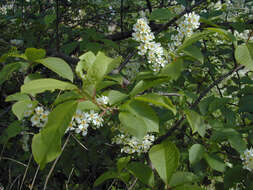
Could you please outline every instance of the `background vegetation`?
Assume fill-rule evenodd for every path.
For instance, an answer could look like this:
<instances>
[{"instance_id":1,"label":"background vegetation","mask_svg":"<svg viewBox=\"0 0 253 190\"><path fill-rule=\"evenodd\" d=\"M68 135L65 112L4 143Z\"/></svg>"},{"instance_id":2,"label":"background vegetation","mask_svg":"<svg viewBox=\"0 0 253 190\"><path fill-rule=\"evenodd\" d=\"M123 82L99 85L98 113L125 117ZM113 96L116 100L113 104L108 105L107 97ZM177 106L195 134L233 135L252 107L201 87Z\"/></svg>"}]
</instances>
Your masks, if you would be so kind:
<instances>
[{"instance_id":1,"label":"background vegetation","mask_svg":"<svg viewBox=\"0 0 253 190\"><path fill-rule=\"evenodd\" d=\"M167 189L179 190L216 189L253 189L253 150L251 150L253 133L253 85L252 75L253 63L253 46L252 42L253 28L253 2L249 0L178 0L174 1L156 0L19 0L1 0L0 5L0 103L0 189L111 189ZM140 11L144 12L156 42L161 44L165 66L155 67L148 54L142 54L138 48L140 42L131 36L136 31L133 26L143 15ZM86 136L76 130L64 133L77 109L90 114L93 109L103 117L103 127L88 119L92 126ZM145 151L129 152L125 142L114 139L120 134L126 134L141 139L148 134L155 138ZM43 129L36 127L30 117L24 117L29 105L33 108L39 106L50 111L46 125ZM193 18L191 14L200 15L196 22L196 27L182 35L182 23L189 18ZM105 96L109 98L109 103L99 103L98 99Z\"/></svg>"}]
</instances>

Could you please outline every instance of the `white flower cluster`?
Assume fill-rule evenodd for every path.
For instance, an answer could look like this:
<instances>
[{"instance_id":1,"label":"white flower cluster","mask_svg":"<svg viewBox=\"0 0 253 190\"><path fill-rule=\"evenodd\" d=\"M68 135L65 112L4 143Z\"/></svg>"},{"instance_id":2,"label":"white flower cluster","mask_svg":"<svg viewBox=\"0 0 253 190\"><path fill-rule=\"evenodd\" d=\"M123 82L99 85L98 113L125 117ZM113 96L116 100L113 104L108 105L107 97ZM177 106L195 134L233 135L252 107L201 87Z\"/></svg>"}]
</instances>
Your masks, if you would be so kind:
<instances>
[{"instance_id":1,"label":"white flower cluster","mask_svg":"<svg viewBox=\"0 0 253 190\"><path fill-rule=\"evenodd\" d=\"M99 114L94 112L94 110L92 110L88 113L89 112L84 112L80 110L77 110L75 114L72 118L72 120L69 125L66 131L66 132L70 131L74 131L79 134L80 133L83 135L81 136L86 136L88 131L88 127L90 126L94 129L97 129L103 126L103 119Z\"/></svg>"},{"instance_id":2,"label":"white flower cluster","mask_svg":"<svg viewBox=\"0 0 253 190\"><path fill-rule=\"evenodd\" d=\"M107 105L109 102L109 98L106 96L101 96L101 97L96 99L97 103L103 105Z\"/></svg>"},{"instance_id":3,"label":"white flower cluster","mask_svg":"<svg viewBox=\"0 0 253 190\"><path fill-rule=\"evenodd\" d=\"M10 39L10 43L13 45L20 46L22 46L24 42L23 40L13 39L11 41Z\"/></svg>"},{"instance_id":4,"label":"white flower cluster","mask_svg":"<svg viewBox=\"0 0 253 190\"><path fill-rule=\"evenodd\" d=\"M3 14L4 15L5 13L6 15L8 11L13 9L14 5L13 1L12 3L8 3L1 6L0 7L0 15Z\"/></svg>"},{"instance_id":5,"label":"white flower cluster","mask_svg":"<svg viewBox=\"0 0 253 190\"><path fill-rule=\"evenodd\" d=\"M50 112L46 110L43 109L43 107L36 107L35 109L35 113L31 118L32 126L40 127L44 127L46 125L48 118L48 116Z\"/></svg>"},{"instance_id":6,"label":"white flower cluster","mask_svg":"<svg viewBox=\"0 0 253 190\"><path fill-rule=\"evenodd\" d=\"M36 107L33 111L33 106L32 104L28 104L27 108L28 108L24 113L24 117L30 117L32 114L32 118L31 116L30 120L32 124L32 126L35 126L40 128L45 126L47 122L49 113L51 113L47 110L44 110L44 108L40 106Z\"/></svg>"},{"instance_id":7,"label":"white flower cluster","mask_svg":"<svg viewBox=\"0 0 253 190\"><path fill-rule=\"evenodd\" d=\"M122 149L121 147L121 152L128 153L126 154L140 153L144 153L148 151L155 139L154 135L147 135L141 140L135 137L123 134L119 134L112 139L112 143L114 144L123 145Z\"/></svg>"},{"instance_id":8,"label":"white flower cluster","mask_svg":"<svg viewBox=\"0 0 253 190\"><path fill-rule=\"evenodd\" d=\"M242 155L240 157L243 162L243 168L248 170L251 171L253 170L253 148L249 148L251 149L246 149Z\"/></svg>"},{"instance_id":9,"label":"white flower cluster","mask_svg":"<svg viewBox=\"0 0 253 190\"><path fill-rule=\"evenodd\" d=\"M160 68L165 66L167 64L167 60L165 59L164 54L163 48L162 48L160 43L157 43L154 41L155 37L150 28L148 24L148 20L144 15L142 18L138 19L136 25L135 23L133 28L134 32L132 35L135 41L140 42L140 44L138 47L138 53L139 55L143 55L147 54L148 60L148 61L151 65L154 71L159 71Z\"/></svg>"},{"instance_id":10,"label":"white flower cluster","mask_svg":"<svg viewBox=\"0 0 253 190\"><path fill-rule=\"evenodd\" d=\"M181 45L182 41L185 37L190 37L193 33L194 30L198 28L200 24L199 22L200 16L192 12L193 13L185 14L184 16L184 20L181 22L179 24L176 30L177 30L177 34L176 35L172 35L171 38L172 42L168 44L169 50L170 52L174 52L176 48L177 47Z\"/></svg>"},{"instance_id":11,"label":"white flower cluster","mask_svg":"<svg viewBox=\"0 0 253 190\"><path fill-rule=\"evenodd\" d=\"M252 31L248 30L244 30L244 31L240 33L237 31L234 32L235 37L236 37L244 41L247 41L250 35L250 32Z\"/></svg>"}]
</instances>

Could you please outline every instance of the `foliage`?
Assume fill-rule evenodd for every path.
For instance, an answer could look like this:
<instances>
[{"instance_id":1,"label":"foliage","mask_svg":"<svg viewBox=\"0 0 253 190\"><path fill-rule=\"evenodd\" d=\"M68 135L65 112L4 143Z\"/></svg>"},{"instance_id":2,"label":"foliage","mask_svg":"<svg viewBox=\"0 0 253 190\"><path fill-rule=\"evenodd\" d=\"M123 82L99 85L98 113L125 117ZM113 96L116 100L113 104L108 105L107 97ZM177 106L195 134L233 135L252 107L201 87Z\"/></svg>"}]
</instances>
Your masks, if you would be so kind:
<instances>
[{"instance_id":1,"label":"foliage","mask_svg":"<svg viewBox=\"0 0 253 190\"><path fill-rule=\"evenodd\" d=\"M38 1L32 0L0 1L0 25L4 28L0 35L0 126L0 162L0 189L95 189L140 190L162 189L167 190L228 189L253 189L253 145L252 114L253 86L252 74L253 64L253 3L249 0L177 0L173 1L155 0L138 1L96 0L91 1L57 0Z\"/></svg>"}]
</instances>

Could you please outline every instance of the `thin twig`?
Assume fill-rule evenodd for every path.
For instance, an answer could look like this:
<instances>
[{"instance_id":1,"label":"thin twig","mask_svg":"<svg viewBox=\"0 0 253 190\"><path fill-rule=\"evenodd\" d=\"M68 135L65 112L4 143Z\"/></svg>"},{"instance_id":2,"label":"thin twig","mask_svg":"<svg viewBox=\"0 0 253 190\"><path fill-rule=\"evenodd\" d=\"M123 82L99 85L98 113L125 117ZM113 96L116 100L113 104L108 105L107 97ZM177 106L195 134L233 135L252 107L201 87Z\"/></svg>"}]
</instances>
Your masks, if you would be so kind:
<instances>
[{"instance_id":1,"label":"thin twig","mask_svg":"<svg viewBox=\"0 0 253 190\"><path fill-rule=\"evenodd\" d=\"M135 180L132 184L128 189L128 190L132 190L136 184L138 180L136 177Z\"/></svg>"},{"instance_id":2,"label":"thin twig","mask_svg":"<svg viewBox=\"0 0 253 190\"><path fill-rule=\"evenodd\" d=\"M11 184L9 190L11 190L13 186L20 177L22 175L18 175Z\"/></svg>"},{"instance_id":3,"label":"thin twig","mask_svg":"<svg viewBox=\"0 0 253 190\"><path fill-rule=\"evenodd\" d=\"M70 179L73 173L74 169L75 168L72 168L70 173L68 177L68 179L66 183L66 189L68 190L68 185L70 181Z\"/></svg>"},{"instance_id":4,"label":"thin twig","mask_svg":"<svg viewBox=\"0 0 253 190\"><path fill-rule=\"evenodd\" d=\"M25 167L27 167L27 165L17 160L7 157L1 157L0 160L2 159L3 160L8 160L19 164Z\"/></svg>"},{"instance_id":5,"label":"thin twig","mask_svg":"<svg viewBox=\"0 0 253 190\"><path fill-rule=\"evenodd\" d=\"M30 190L32 190L37 176L40 166L38 165L37 169L36 170L35 175L33 179L32 183L30 187Z\"/></svg>"},{"instance_id":6,"label":"thin twig","mask_svg":"<svg viewBox=\"0 0 253 190\"><path fill-rule=\"evenodd\" d=\"M111 184L107 190L110 190L116 181L116 179L113 179L112 183Z\"/></svg>"},{"instance_id":7,"label":"thin twig","mask_svg":"<svg viewBox=\"0 0 253 190\"><path fill-rule=\"evenodd\" d=\"M244 68L244 67L245 66L241 65L239 66L238 66L232 70L228 72L229 73L223 75L212 83L209 87L202 92L197 99L191 106L190 104L190 109L192 109L197 106L202 99L210 92L212 88L216 86L225 79L230 76L234 73ZM179 121L178 119L175 123L168 131L165 135L161 136L156 140L155 139L154 144L158 144L165 140L166 139L170 136L171 136L174 131L178 128L185 119L186 118L184 114L183 116Z\"/></svg>"},{"instance_id":8,"label":"thin twig","mask_svg":"<svg viewBox=\"0 0 253 190\"><path fill-rule=\"evenodd\" d=\"M77 143L81 146L86 150L88 150L87 147L84 146L72 133L71 135Z\"/></svg>"},{"instance_id":9,"label":"thin twig","mask_svg":"<svg viewBox=\"0 0 253 190\"><path fill-rule=\"evenodd\" d=\"M56 165L56 164L58 161L61 155L61 154L56 158L56 159L53 164L46 178L46 179L43 190L46 190L47 184L50 177ZM61 153L62 153L66 146L69 141L71 134L70 132L61 150Z\"/></svg>"},{"instance_id":10,"label":"thin twig","mask_svg":"<svg viewBox=\"0 0 253 190\"><path fill-rule=\"evenodd\" d=\"M150 14L152 11L152 6L150 0L146 0L147 6L148 7Z\"/></svg>"},{"instance_id":11,"label":"thin twig","mask_svg":"<svg viewBox=\"0 0 253 190\"><path fill-rule=\"evenodd\" d=\"M22 190L22 187L27 174L30 163L32 158L32 153L31 155L28 162L24 175L22 179L21 186L20 185L20 190Z\"/></svg>"},{"instance_id":12,"label":"thin twig","mask_svg":"<svg viewBox=\"0 0 253 190\"><path fill-rule=\"evenodd\" d=\"M67 185L70 181L70 179L74 171L74 169L73 167L69 175L67 182Z\"/></svg>"},{"instance_id":13,"label":"thin twig","mask_svg":"<svg viewBox=\"0 0 253 190\"><path fill-rule=\"evenodd\" d=\"M203 0L201 1L196 3L191 7L188 9L186 9L180 13L180 14L176 16L167 23L165 25L153 28L152 31L155 31L155 35L156 35L167 29L168 27L174 24L175 24L175 22L185 14L192 11L194 8L198 6L204 2L206 2ZM135 54L136 51L132 50L127 56L123 63L114 71L115 73L116 74L120 72L127 64L130 60ZM129 32L128 37L130 37L132 33L132 32L133 31ZM152 26L151 27L152 29Z\"/></svg>"}]
</instances>

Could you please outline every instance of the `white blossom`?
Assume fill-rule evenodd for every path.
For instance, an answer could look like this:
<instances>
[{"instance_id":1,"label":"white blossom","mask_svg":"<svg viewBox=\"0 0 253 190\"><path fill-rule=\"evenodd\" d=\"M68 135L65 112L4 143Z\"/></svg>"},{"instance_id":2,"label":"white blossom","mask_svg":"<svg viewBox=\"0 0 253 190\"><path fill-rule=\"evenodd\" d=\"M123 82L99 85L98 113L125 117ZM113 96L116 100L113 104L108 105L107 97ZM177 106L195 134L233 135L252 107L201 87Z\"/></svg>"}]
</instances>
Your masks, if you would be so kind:
<instances>
[{"instance_id":1,"label":"white blossom","mask_svg":"<svg viewBox=\"0 0 253 190\"><path fill-rule=\"evenodd\" d=\"M242 155L240 157L243 162L243 168L248 170L251 171L253 170L253 148L251 147L250 149L246 149Z\"/></svg>"},{"instance_id":2,"label":"white blossom","mask_svg":"<svg viewBox=\"0 0 253 190\"><path fill-rule=\"evenodd\" d=\"M163 48L162 48L160 43L157 43L154 41L155 37L150 28L148 24L148 21L146 17L142 15L143 17L137 20L136 24L134 24L133 29L135 31L132 35L134 40L141 43L138 47L138 54L143 56L143 55L147 54L148 61L151 65L152 69L155 71L159 71L160 68L164 67L167 62L167 61L164 56Z\"/></svg>"},{"instance_id":3,"label":"white blossom","mask_svg":"<svg viewBox=\"0 0 253 190\"><path fill-rule=\"evenodd\" d=\"M43 107L39 107L35 108L35 110L36 114L41 115L44 111Z\"/></svg>"},{"instance_id":4,"label":"white blossom","mask_svg":"<svg viewBox=\"0 0 253 190\"><path fill-rule=\"evenodd\" d=\"M103 96L101 97L96 99L99 104L106 105L109 103L109 98L107 96Z\"/></svg>"},{"instance_id":5,"label":"white blossom","mask_svg":"<svg viewBox=\"0 0 253 190\"><path fill-rule=\"evenodd\" d=\"M153 143L155 139L153 135L147 135L141 140L135 137L127 135L121 134L119 134L112 139L112 143L120 145L122 145L121 152L127 153L128 154L139 153L143 153L147 152Z\"/></svg>"}]
</instances>

